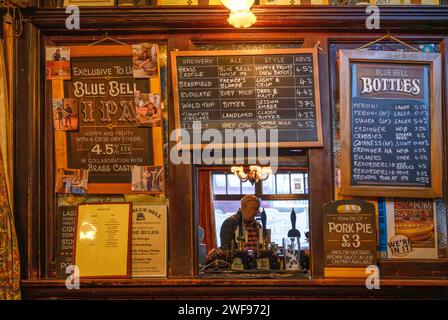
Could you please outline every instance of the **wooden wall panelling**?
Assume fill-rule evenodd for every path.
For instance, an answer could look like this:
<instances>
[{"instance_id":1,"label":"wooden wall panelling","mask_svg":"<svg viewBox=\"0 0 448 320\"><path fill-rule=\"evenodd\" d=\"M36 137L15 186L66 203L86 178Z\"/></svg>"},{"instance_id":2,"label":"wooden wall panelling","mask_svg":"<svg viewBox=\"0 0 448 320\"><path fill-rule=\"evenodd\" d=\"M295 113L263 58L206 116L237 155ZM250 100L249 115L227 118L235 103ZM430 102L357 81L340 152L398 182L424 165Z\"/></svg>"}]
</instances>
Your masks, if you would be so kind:
<instances>
[{"instance_id":1,"label":"wooden wall panelling","mask_svg":"<svg viewBox=\"0 0 448 320\"><path fill-rule=\"evenodd\" d=\"M45 31L47 35L57 35L60 41L90 43L84 36L94 34L99 37L99 31L114 30L122 35L115 38L123 40L124 35L130 39L136 39L139 32L148 33L155 39L167 39L163 32L168 32L168 52L175 47L181 50L191 49L190 37L210 38L213 33L222 32L219 36L224 39L231 34L242 39L265 39L264 35L285 39L304 34L304 30L356 30L360 33L348 35L338 34L347 41L355 40L360 43L372 40L376 35L365 35L363 8L331 8L295 9L297 14L289 19L280 19L284 15L292 13L276 9L278 19L272 19L272 9L261 14L259 24L250 30L240 31L228 26L223 13L212 18L204 16L212 14L213 10L202 10L194 20L184 21L191 18L191 11L174 9L153 11L137 9L126 10L109 8L102 11L87 9L81 31L67 33L65 26L66 15L64 9L38 10L31 15L31 22ZM37 106L49 108L46 103L37 103L40 95L35 93L41 86L29 70L33 67L30 51L31 45L38 33L35 28L26 23L24 37L16 41L16 48L19 53L15 70L17 75L15 98L15 111L17 148L15 152L16 217L22 260L22 277L27 280L45 276L40 262L51 258L53 253L48 248L46 254L42 252L42 242L39 233L45 224L41 219L51 202L41 203L52 184L52 177L43 175L41 167L48 167L48 163L42 162L42 157L50 158L41 146L46 141L40 141L42 125L49 124L49 115L43 123ZM193 201L193 174L191 165L174 166L170 162L171 178L177 184L170 184L169 248L170 263L169 277L187 277L192 275L196 264L195 253L195 237ZM328 37L337 33L306 35L306 47L313 47L318 39L326 53L320 53L319 64L321 79L322 113L324 124L324 149L311 149L309 156L310 166L311 234L321 238L322 232L320 205L330 200L333 187L331 169L331 123L329 97ZM409 10L386 8L384 12L384 27L395 26L390 31L414 32L432 26L428 33L445 33L448 26L448 8L423 8L414 14ZM322 252L313 252L314 276L322 276L323 270L317 263L323 259ZM144 296L153 288L141 288L140 294ZM99 288L107 296L111 288ZM173 107L171 92L169 108L172 115ZM351 16L359 16L363 21L351 20ZM317 250L319 245L317 241L311 247ZM402 19L409 14L413 16L408 20ZM420 35L411 35L407 38L418 38ZM170 118L170 130L175 127ZM54 237L48 229L48 238ZM171 88L171 82L169 78L167 84ZM327 21L328 15L335 16ZM448 56L445 48L445 61Z\"/></svg>"},{"instance_id":2,"label":"wooden wall panelling","mask_svg":"<svg viewBox=\"0 0 448 320\"><path fill-rule=\"evenodd\" d=\"M17 55L15 65L15 88L19 88L15 92L14 104L15 138L16 144L14 177L15 191L14 202L17 232L21 257L21 276L26 279L31 279L40 277L45 268L41 263L40 257L45 257L45 248L42 238L42 232L45 227L42 219L44 215L42 202L46 191L40 187L39 183L42 176L42 145L46 143L41 139L42 119L39 107L40 96L39 91L39 65L37 61L39 44L38 43L38 29L29 24L24 24L24 31L22 37L15 40L15 52L24 52L28 54Z\"/></svg>"},{"instance_id":3,"label":"wooden wall panelling","mask_svg":"<svg viewBox=\"0 0 448 320\"><path fill-rule=\"evenodd\" d=\"M49 187L46 173L48 160L47 156L49 144L47 143L45 134L47 125L45 121L48 110L41 108L45 108L45 99L43 87L41 85L44 75L42 74L39 62L41 57L40 53L41 45L40 30L33 27L31 32L32 38L31 38L29 55L31 70L30 68L29 81L35 84L32 88L31 102L28 106L35 110L35 115L29 120L34 122L37 127L33 137L37 150L36 154L38 158L36 163L37 167L37 177L36 184L32 189L38 193L38 206L36 212L32 213L38 215L37 227L39 228L38 236L39 254L36 259L39 261L39 277L46 277L48 271L47 247L46 245L47 233L53 226L47 219L47 197L52 193L49 193Z\"/></svg>"},{"instance_id":4,"label":"wooden wall panelling","mask_svg":"<svg viewBox=\"0 0 448 320\"><path fill-rule=\"evenodd\" d=\"M196 262L195 255L196 248L195 241L195 233L194 195L193 190L194 182L193 169L191 164L183 164L175 165L170 161L169 165L170 171L169 198L170 202L169 207L169 219L168 223L169 229L169 276L193 276ZM170 52L175 49L182 50L189 50L191 45L189 37L173 36L168 39L168 57L170 56ZM174 106L172 94L172 89L171 76L168 77L169 111L169 132L175 129L174 116ZM175 144L174 142L169 142L169 153ZM170 71L172 61L168 60L168 66Z\"/></svg>"},{"instance_id":5,"label":"wooden wall panelling","mask_svg":"<svg viewBox=\"0 0 448 320\"><path fill-rule=\"evenodd\" d=\"M323 224L322 205L332 199L332 191L333 187L331 166L332 156L330 104L329 95L330 97L329 87L330 83L329 78L328 51L328 42L325 35L321 34L305 38L304 47L314 47L320 40L320 47L324 50L319 50L319 75L322 116L323 136L324 145L323 148L312 148L308 150L309 160L309 176L310 222L311 256L311 268L313 277L318 278L323 277L323 263L324 259L323 252Z\"/></svg>"},{"instance_id":6,"label":"wooden wall panelling","mask_svg":"<svg viewBox=\"0 0 448 320\"><path fill-rule=\"evenodd\" d=\"M45 202L43 210L45 217L45 249L46 255L41 258L46 267L45 277L51 277L53 272L52 267L56 257L56 246L57 198L54 192L54 185L56 161L56 157L62 157L66 154L60 154L55 152L56 148L54 142L59 137L58 141L65 147L66 142L64 138L66 133L61 131L55 131L53 127L52 92L57 92L60 98L64 97L63 80L47 81L45 72L40 72L40 81L43 85L38 88L42 88L40 92L40 110L42 110L44 124L42 136L44 137L44 149L43 154L45 166L43 176L45 181L40 184L45 186ZM45 70L46 65L45 46L46 46L45 39L41 37L38 63L41 67L40 70ZM64 163L68 162L65 156Z\"/></svg>"},{"instance_id":7,"label":"wooden wall panelling","mask_svg":"<svg viewBox=\"0 0 448 320\"><path fill-rule=\"evenodd\" d=\"M129 34L135 34L135 30L144 30L152 32L197 32L214 33L218 31L223 31L235 34L241 32L227 23L228 10L220 6L205 6L196 8L180 7L167 8L157 7L140 8L136 7L121 7L83 8L82 28L79 32L85 33L100 29L105 32L120 28ZM308 32L331 32L338 31L351 33L357 31L362 33L371 32L365 28L365 6L319 6L267 6L255 7L253 11L257 18L256 24L250 28L250 32L278 31L283 32L287 29L291 32L299 33ZM447 16L448 8L444 6L383 6L381 10L381 29L393 32L413 32L419 30L427 34L445 32L448 26ZM49 9L27 10L26 14L30 15L33 23L42 28L49 29L53 32L66 31L65 26L66 15L65 10L61 9Z\"/></svg>"},{"instance_id":8,"label":"wooden wall panelling","mask_svg":"<svg viewBox=\"0 0 448 320\"><path fill-rule=\"evenodd\" d=\"M21 261L21 277L27 279L31 278L31 273L28 267L30 265L29 256L32 249L28 240L29 225L28 221L29 219L28 214L33 210L30 210L31 205L28 198L29 179L27 178L30 173L29 167L31 162L28 156L29 141L28 112L28 94L26 92L29 88L29 83L26 79L28 75L28 56L18 54L15 60L15 70L14 87L22 90L15 90L14 105L14 112L15 132L14 137L15 141L14 168L14 186L15 190L14 195L15 222ZM14 45L15 52L28 52L28 45L25 39L29 39L29 26L25 26L21 39L16 39Z\"/></svg>"},{"instance_id":9,"label":"wooden wall panelling","mask_svg":"<svg viewBox=\"0 0 448 320\"><path fill-rule=\"evenodd\" d=\"M191 207L193 203L188 201L192 188L191 176L188 178L192 166L179 166L183 169L176 170L177 166L170 166L170 170L177 171L172 177L177 180L177 185L173 186L173 191L166 192L173 195L174 199L182 199L180 204L171 202L172 206L170 212L173 216L173 219L168 218L171 224L170 228L169 237L170 250L174 250L175 253L167 255L177 258L171 260L173 264L170 275L175 276L179 274L188 275L192 274L192 269L191 264L192 254L189 250L185 250L184 245L193 241L185 240L192 236L190 224L186 220L193 216ZM53 224L53 229L56 224L56 214L55 210L56 198L54 194L54 169L53 165L56 155L54 151L54 134L54 130L47 129L46 134L46 140L52 142L47 144L46 156L48 155L46 170L47 182L47 194L48 198L45 211L50 212L47 217L49 226ZM103 36L81 36L69 37L58 35L54 36L43 37L47 45L63 45L88 44ZM51 108L46 106L51 106L51 97L52 87L57 89L59 82L47 82L43 76L43 80L46 84L45 92L46 99L45 106L42 106L48 113L46 120L47 128L52 128L52 117ZM51 264L55 257L55 248L56 242L54 230L51 230L47 229L47 242L46 249L48 253L48 259L41 261ZM112 36L127 43L143 41L148 37L148 41L154 40L161 41L165 40L166 36L162 35L150 36L121 36ZM186 44L188 49L189 44L188 37L170 40L171 48L176 48ZM150 87L156 91L160 91L160 84L154 80ZM161 148L156 160L159 164L163 159L162 149ZM43 71L45 67L45 61L43 60L41 67ZM169 88L171 84L168 78L167 84ZM185 185L181 187L180 184L185 182ZM46 54L42 48L42 55ZM171 101L168 105L172 105Z\"/></svg>"},{"instance_id":10,"label":"wooden wall panelling","mask_svg":"<svg viewBox=\"0 0 448 320\"><path fill-rule=\"evenodd\" d=\"M448 232L448 77L447 79L448 71L448 37L444 37L444 38L441 44L441 52L444 57L442 69L446 71L443 74L443 83L442 88L443 92L442 101L442 113L444 114L443 119L443 128L445 128L444 141L445 150L443 159L445 160L444 175L445 182L443 186L443 190L445 197L446 219L446 232ZM448 259L448 244L444 253L446 258ZM446 238L445 241L448 241Z\"/></svg>"},{"instance_id":11,"label":"wooden wall panelling","mask_svg":"<svg viewBox=\"0 0 448 320\"><path fill-rule=\"evenodd\" d=\"M419 274L423 278L447 275L447 268L446 270L447 259L441 259L428 262L416 260L408 261L404 260L380 260L379 263L382 277L395 278L399 278L414 277ZM337 49L353 49L376 39L383 34L365 35L354 35L338 34L334 34L329 34L328 40L333 50L330 54L330 69L332 80L330 86L332 101L333 106L339 99ZM447 46L446 41L447 37L422 34L406 34L398 36L399 39L411 44L438 43L445 58L443 68L447 71L446 59L448 59L446 49ZM447 132L448 128L446 126L447 121L446 100L446 88L442 104L444 113L445 125L444 131ZM448 85L446 79L446 71L443 77L444 89ZM448 143L445 137L445 160L447 155ZM446 179L448 172L447 163L445 162L444 174Z\"/></svg>"},{"instance_id":12,"label":"wooden wall panelling","mask_svg":"<svg viewBox=\"0 0 448 320\"><path fill-rule=\"evenodd\" d=\"M407 261L399 260L381 260L378 262L382 278L389 278L394 279L405 278L424 279L440 277L447 277L448 265L448 259L439 259L437 260L405 260Z\"/></svg>"}]
</instances>

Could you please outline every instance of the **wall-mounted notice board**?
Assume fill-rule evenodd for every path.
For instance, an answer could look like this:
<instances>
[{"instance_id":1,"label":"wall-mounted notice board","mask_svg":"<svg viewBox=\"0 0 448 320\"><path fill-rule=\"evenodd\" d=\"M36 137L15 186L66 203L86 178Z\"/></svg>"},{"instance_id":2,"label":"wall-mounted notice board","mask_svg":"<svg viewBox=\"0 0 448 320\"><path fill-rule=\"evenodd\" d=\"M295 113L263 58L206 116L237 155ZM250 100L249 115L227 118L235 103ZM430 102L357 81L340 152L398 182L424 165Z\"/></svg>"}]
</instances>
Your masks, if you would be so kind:
<instances>
[{"instance_id":1,"label":"wall-mounted notice board","mask_svg":"<svg viewBox=\"0 0 448 320\"><path fill-rule=\"evenodd\" d=\"M341 144L341 194L346 195L435 198L442 196L442 100L441 95L442 75L442 60L440 54L412 52L387 52L360 50L340 50L339 54L340 70Z\"/></svg>"},{"instance_id":2,"label":"wall-mounted notice board","mask_svg":"<svg viewBox=\"0 0 448 320\"><path fill-rule=\"evenodd\" d=\"M79 110L79 124L77 130L69 131L55 131L56 167L77 169L82 168L89 170L88 193L105 193L109 194L118 193L132 193L132 166L147 166L162 167L164 162L163 149L163 135L161 126L148 127L139 127L136 121L135 106L135 92L160 92L160 79L156 78L146 79L137 79L133 77L133 68L132 47L123 45L100 45L98 46L70 46L71 58L71 79L66 81L60 80L52 80L52 98L70 98L76 100Z\"/></svg>"},{"instance_id":3,"label":"wall-mounted notice board","mask_svg":"<svg viewBox=\"0 0 448 320\"><path fill-rule=\"evenodd\" d=\"M318 70L318 60L317 49L272 49L268 50L180 51L173 51L171 55L174 95L176 128L184 129L192 138L194 129L202 133L208 129L215 129L224 134L226 129L241 130L253 129L257 133L262 129L270 130L274 129L278 130L278 147L322 147L322 136ZM182 138L182 147L188 148L206 146L203 142L186 141ZM266 134L266 139L264 145L277 142L270 138L270 134ZM181 134L177 134L178 142ZM235 146L245 146L240 143ZM220 144L213 142L209 144Z\"/></svg>"}]
</instances>

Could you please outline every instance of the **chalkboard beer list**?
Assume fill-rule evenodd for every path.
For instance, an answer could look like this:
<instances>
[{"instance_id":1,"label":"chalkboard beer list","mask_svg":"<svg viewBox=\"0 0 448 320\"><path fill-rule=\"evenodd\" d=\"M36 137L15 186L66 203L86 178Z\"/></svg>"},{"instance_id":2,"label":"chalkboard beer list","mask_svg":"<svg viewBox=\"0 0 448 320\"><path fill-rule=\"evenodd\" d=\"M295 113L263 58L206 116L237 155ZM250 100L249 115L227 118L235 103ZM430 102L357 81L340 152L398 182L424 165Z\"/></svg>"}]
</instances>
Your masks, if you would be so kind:
<instances>
[{"instance_id":1,"label":"chalkboard beer list","mask_svg":"<svg viewBox=\"0 0 448 320\"><path fill-rule=\"evenodd\" d=\"M310 146L320 144L320 108L318 95L317 72L314 49L298 49L291 52L284 52L280 50L270 50L255 54L251 51L235 51L187 52L174 52L176 73L174 79L177 92L176 106L178 107L180 127L191 133L196 122L201 122L201 130L216 129L223 133L227 129L255 129L278 130L278 139L280 143L292 142L298 145L311 142ZM266 140L269 141L269 133Z\"/></svg>"},{"instance_id":2,"label":"chalkboard beer list","mask_svg":"<svg viewBox=\"0 0 448 320\"><path fill-rule=\"evenodd\" d=\"M352 185L363 184L420 186L427 187L431 185L430 168L431 140L429 98L429 87L424 84L428 83L429 73L428 66L421 65L356 63L352 65L352 100L351 104L352 164Z\"/></svg>"},{"instance_id":3,"label":"chalkboard beer list","mask_svg":"<svg viewBox=\"0 0 448 320\"><path fill-rule=\"evenodd\" d=\"M89 168L89 183L131 183L130 165L151 165L153 161L152 138L151 128L138 128L135 119L134 91L149 92L149 81L133 79L132 66L132 57L123 57L102 57L72 58L71 62L72 74L72 80L65 83L66 95L78 100L80 118L79 131L67 132L67 149L68 167L73 168Z\"/></svg>"},{"instance_id":4,"label":"chalkboard beer list","mask_svg":"<svg viewBox=\"0 0 448 320\"><path fill-rule=\"evenodd\" d=\"M341 122L341 195L361 196L438 198L442 196L443 171L442 166L443 143L442 126L442 55L435 53L358 50L339 50L339 56L340 76L339 74Z\"/></svg>"}]
</instances>

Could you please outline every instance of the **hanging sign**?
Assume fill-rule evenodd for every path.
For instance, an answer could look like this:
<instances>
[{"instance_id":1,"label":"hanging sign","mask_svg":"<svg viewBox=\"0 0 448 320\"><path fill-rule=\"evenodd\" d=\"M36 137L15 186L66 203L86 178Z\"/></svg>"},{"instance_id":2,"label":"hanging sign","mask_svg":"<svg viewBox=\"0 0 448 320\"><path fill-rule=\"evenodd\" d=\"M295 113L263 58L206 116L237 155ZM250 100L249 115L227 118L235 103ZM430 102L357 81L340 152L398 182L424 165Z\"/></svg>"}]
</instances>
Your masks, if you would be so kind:
<instances>
[{"instance_id":1,"label":"hanging sign","mask_svg":"<svg viewBox=\"0 0 448 320\"><path fill-rule=\"evenodd\" d=\"M440 54L409 52L384 52L361 50L341 50L339 54L340 62L341 147L341 195L420 197L440 197L442 193L442 134L441 73L442 67Z\"/></svg>"},{"instance_id":2,"label":"hanging sign","mask_svg":"<svg viewBox=\"0 0 448 320\"><path fill-rule=\"evenodd\" d=\"M150 90L160 90L160 78L140 79L134 78L133 69L132 46L114 45L112 46L93 46L71 47L71 72L72 76L70 81L52 81L53 98L70 98L76 100L79 114L79 122L76 129L71 131L55 131L56 159L56 168L89 169L88 193L130 193L132 189L132 166L152 166L163 169L163 140L160 102L155 101L158 95L149 95ZM142 115L152 124L142 126L138 120ZM151 193L164 193L163 181L162 186Z\"/></svg>"},{"instance_id":3,"label":"hanging sign","mask_svg":"<svg viewBox=\"0 0 448 320\"><path fill-rule=\"evenodd\" d=\"M251 130L258 132L262 129L267 130L278 130L278 147L322 147L322 137L317 49L272 49L270 50L234 50L212 51L173 51L171 55L176 127L188 132L190 137L194 137L193 131L203 132L208 129L221 132L223 137L228 130ZM191 141L185 142L182 136L182 147L203 147L207 144L201 144ZM271 141L268 133L265 141L259 141L258 145L277 141ZM210 144L220 145L216 141Z\"/></svg>"}]
</instances>

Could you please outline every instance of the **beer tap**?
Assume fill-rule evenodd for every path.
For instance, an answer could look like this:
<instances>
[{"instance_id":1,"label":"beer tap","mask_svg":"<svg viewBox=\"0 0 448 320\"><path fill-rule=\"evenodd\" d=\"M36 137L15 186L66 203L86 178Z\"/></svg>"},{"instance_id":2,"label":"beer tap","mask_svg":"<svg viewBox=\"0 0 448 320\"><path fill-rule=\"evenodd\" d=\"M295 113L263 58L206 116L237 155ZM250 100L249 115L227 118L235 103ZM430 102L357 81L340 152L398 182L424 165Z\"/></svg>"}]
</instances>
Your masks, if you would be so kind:
<instances>
[{"instance_id":1,"label":"beer tap","mask_svg":"<svg viewBox=\"0 0 448 320\"><path fill-rule=\"evenodd\" d=\"M261 243L262 249L266 249L267 244L266 241L266 226L267 218L266 213L264 209L264 207L261 213L262 232L262 236Z\"/></svg>"},{"instance_id":2,"label":"beer tap","mask_svg":"<svg viewBox=\"0 0 448 320\"><path fill-rule=\"evenodd\" d=\"M238 240L237 238L238 248L239 250L243 250L244 248L244 238L245 240L243 233L243 219L241 209L240 209L238 213Z\"/></svg>"}]
</instances>

